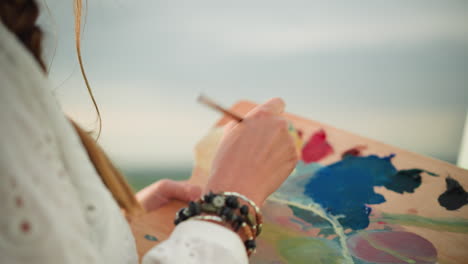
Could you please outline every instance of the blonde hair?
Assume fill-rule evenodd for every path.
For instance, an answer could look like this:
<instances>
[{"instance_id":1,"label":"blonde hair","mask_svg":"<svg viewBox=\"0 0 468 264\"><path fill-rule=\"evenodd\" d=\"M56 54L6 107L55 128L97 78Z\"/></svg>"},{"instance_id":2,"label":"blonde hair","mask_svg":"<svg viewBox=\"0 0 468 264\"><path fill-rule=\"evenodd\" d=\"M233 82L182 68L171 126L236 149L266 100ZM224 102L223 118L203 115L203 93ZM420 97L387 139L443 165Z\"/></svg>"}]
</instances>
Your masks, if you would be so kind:
<instances>
[{"instance_id":1,"label":"blonde hair","mask_svg":"<svg viewBox=\"0 0 468 264\"><path fill-rule=\"evenodd\" d=\"M82 21L81 23L82 13L82 0L74 0L75 27L75 44L77 56L81 72L87 89L97 114L99 127L98 128L98 132L97 139L99 139L102 129L102 120L100 111L91 88L84 68L83 63L81 52L81 27Z\"/></svg>"},{"instance_id":2,"label":"blonde hair","mask_svg":"<svg viewBox=\"0 0 468 264\"><path fill-rule=\"evenodd\" d=\"M96 142L101 133L102 127L102 120L100 112L85 72L81 52L81 36L82 0L74 0L75 26L75 43L78 60L83 78L89 94L97 113L99 125L97 139L95 140L85 131L72 121L73 126L80 137L83 144L95 168L102 180L113 196L121 208L124 209L127 214L134 215L143 211L142 207L136 199L130 186L118 169L115 167Z\"/></svg>"},{"instance_id":3,"label":"blonde hair","mask_svg":"<svg viewBox=\"0 0 468 264\"><path fill-rule=\"evenodd\" d=\"M88 133L78 126L75 122L71 121L83 144L88 154L90 159L103 182L112 194L114 198L121 208L129 215L136 215L143 212L143 208L136 199L130 186L127 182L122 174L115 167L103 151L96 143L96 142Z\"/></svg>"}]
</instances>

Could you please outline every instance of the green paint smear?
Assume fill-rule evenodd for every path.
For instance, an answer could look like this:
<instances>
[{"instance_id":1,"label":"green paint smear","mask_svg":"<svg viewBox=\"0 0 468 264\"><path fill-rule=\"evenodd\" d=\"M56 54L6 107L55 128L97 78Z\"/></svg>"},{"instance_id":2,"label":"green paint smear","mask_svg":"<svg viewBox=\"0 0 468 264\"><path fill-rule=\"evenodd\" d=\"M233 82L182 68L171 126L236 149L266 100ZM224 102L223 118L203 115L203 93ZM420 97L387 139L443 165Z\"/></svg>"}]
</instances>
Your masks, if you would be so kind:
<instances>
[{"instance_id":1,"label":"green paint smear","mask_svg":"<svg viewBox=\"0 0 468 264\"><path fill-rule=\"evenodd\" d=\"M271 243L274 243L279 240L285 240L293 238L301 236L300 235L300 234L294 231L292 231L283 227L282 226L267 222L263 222L263 229L261 239L262 239Z\"/></svg>"},{"instance_id":2,"label":"green paint smear","mask_svg":"<svg viewBox=\"0 0 468 264\"><path fill-rule=\"evenodd\" d=\"M147 234L143 237L145 237L145 239L152 241L158 241L158 239L154 236Z\"/></svg>"},{"instance_id":3,"label":"green paint smear","mask_svg":"<svg viewBox=\"0 0 468 264\"><path fill-rule=\"evenodd\" d=\"M382 217L373 219L370 221L374 222L383 221L392 224L396 224L410 226L415 226L440 231L460 233L468 233L468 220L459 218L448 219L440 218L430 218L419 216L413 215L399 214L395 214L383 213Z\"/></svg>"},{"instance_id":4,"label":"green paint smear","mask_svg":"<svg viewBox=\"0 0 468 264\"><path fill-rule=\"evenodd\" d=\"M302 204L270 197L269 200L274 202L286 204L291 207L292 206L305 210L308 210L328 221L333 227L335 233L338 237L338 240L341 246L341 250L340 255L343 259L342 263L354 264L354 263L346 243L346 236L343 228L340 224L338 220L339 216L328 215L322 207L318 204L313 202L308 205L304 205ZM265 236L265 234L262 235Z\"/></svg>"},{"instance_id":5,"label":"green paint smear","mask_svg":"<svg viewBox=\"0 0 468 264\"><path fill-rule=\"evenodd\" d=\"M306 222L312 224L311 228L315 228L320 229L319 235L323 235L327 237L331 235L336 235L335 231L332 224L330 224L329 220L326 219L321 216L320 216L309 210L306 210L290 205L287 206L292 210L294 215L299 218L300 218Z\"/></svg>"},{"instance_id":6,"label":"green paint smear","mask_svg":"<svg viewBox=\"0 0 468 264\"><path fill-rule=\"evenodd\" d=\"M327 239L307 237L299 237L297 238L287 239L278 241L277 245L279 252L287 261L287 263L304 264L316 263L317 264L334 264L343 263L344 259L341 252L337 244Z\"/></svg>"}]
</instances>

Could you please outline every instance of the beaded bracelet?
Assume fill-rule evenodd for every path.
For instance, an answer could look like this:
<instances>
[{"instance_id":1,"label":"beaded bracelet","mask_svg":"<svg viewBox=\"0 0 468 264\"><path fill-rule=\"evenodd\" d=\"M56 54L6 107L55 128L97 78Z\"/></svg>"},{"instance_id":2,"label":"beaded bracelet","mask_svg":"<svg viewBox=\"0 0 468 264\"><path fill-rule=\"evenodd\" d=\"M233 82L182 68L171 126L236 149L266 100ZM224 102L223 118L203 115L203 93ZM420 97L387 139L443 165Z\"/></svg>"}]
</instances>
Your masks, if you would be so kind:
<instances>
[{"instance_id":1,"label":"beaded bracelet","mask_svg":"<svg viewBox=\"0 0 468 264\"><path fill-rule=\"evenodd\" d=\"M249 199L245 196L239 193L233 192L223 192L222 194L226 196L234 196L239 198L247 202L250 206L254 208L256 215L256 221L255 225L253 222L252 229L256 230L256 236L260 235L261 231L262 231L263 221L263 217L261 212L259 208L253 201ZM250 220L250 221L254 222L252 221L254 220Z\"/></svg>"},{"instance_id":2,"label":"beaded bracelet","mask_svg":"<svg viewBox=\"0 0 468 264\"><path fill-rule=\"evenodd\" d=\"M259 208L254 202L243 195L235 192L224 192L218 195L214 194L211 192L206 195L202 197L202 201L210 203L213 202L216 207L219 207L225 204L229 207L235 209L239 208L241 215L245 216L246 220L251 227L255 230L255 235L257 236L261 234L262 228L263 217ZM247 205L239 206L237 199L233 199L230 197L236 197L241 199L248 203L252 207L254 208L256 215L253 219L249 213L248 215L249 209ZM240 226L235 227L236 233Z\"/></svg>"},{"instance_id":3,"label":"beaded bracelet","mask_svg":"<svg viewBox=\"0 0 468 264\"><path fill-rule=\"evenodd\" d=\"M262 224L262 216L260 210L255 204L255 203L239 193L231 192L227 192L216 194L210 192L205 195L197 202L191 201L187 208L182 208L176 213L176 217L174 223L176 225L187 220L202 220L215 221L221 223L226 223L231 225L235 232L242 230L247 239L244 242L248 255L255 253L256 246L255 239L261 232ZM247 205L240 205L239 199L243 200L255 209L256 216L254 217L249 213L249 209ZM235 214L237 209L239 209L239 214ZM200 215L203 213L211 215Z\"/></svg>"},{"instance_id":4,"label":"beaded bracelet","mask_svg":"<svg viewBox=\"0 0 468 264\"><path fill-rule=\"evenodd\" d=\"M249 256L252 254L256 253L256 246L255 237L253 237L252 231L248 225L244 222L242 225L242 228L247 239L248 240L244 241L244 244L247 250L248 256Z\"/></svg>"}]
</instances>

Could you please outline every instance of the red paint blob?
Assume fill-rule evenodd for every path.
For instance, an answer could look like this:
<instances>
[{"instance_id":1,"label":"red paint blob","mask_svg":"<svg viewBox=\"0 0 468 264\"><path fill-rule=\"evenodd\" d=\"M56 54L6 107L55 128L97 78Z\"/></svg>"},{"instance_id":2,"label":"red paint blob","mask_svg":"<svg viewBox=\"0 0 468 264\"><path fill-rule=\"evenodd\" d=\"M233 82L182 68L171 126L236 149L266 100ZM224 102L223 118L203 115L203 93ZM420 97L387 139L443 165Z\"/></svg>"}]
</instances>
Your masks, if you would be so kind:
<instances>
[{"instance_id":1,"label":"red paint blob","mask_svg":"<svg viewBox=\"0 0 468 264\"><path fill-rule=\"evenodd\" d=\"M347 156L362 156L362 151L368 148L364 145L359 145L357 146L356 146L343 152L342 154L342 158L345 158Z\"/></svg>"},{"instance_id":2,"label":"red paint blob","mask_svg":"<svg viewBox=\"0 0 468 264\"><path fill-rule=\"evenodd\" d=\"M431 242L420 236L413 233L400 231L384 231L380 232L367 232L359 233L346 240L351 253L357 258L367 262L380 264L395 263L409 263L404 260L411 260L416 264L429 264L436 263L437 259L437 251Z\"/></svg>"},{"instance_id":3,"label":"red paint blob","mask_svg":"<svg viewBox=\"0 0 468 264\"><path fill-rule=\"evenodd\" d=\"M305 145L302 150L302 160L306 163L316 162L320 160L333 153L333 149L331 145L327 142L327 138L326 134L324 130L319 130L311 136L309 140Z\"/></svg>"},{"instance_id":4,"label":"red paint blob","mask_svg":"<svg viewBox=\"0 0 468 264\"><path fill-rule=\"evenodd\" d=\"M385 224L387 223L383 221L379 221L376 223L381 224Z\"/></svg>"}]
</instances>

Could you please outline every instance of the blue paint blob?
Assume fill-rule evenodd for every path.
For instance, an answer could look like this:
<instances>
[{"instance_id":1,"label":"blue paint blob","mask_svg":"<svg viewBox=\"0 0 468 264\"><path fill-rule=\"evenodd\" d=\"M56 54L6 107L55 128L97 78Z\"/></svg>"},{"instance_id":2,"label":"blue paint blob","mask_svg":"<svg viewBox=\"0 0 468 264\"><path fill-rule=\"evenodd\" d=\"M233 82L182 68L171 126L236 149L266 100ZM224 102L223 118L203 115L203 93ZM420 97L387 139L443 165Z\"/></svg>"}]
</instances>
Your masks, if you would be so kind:
<instances>
[{"instance_id":1,"label":"blue paint blob","mask_svg":"<svg viewBox=\"0 0 468 264\"><path fill-rule=\"evenodd\" d=\"M379 204L385 202L385 198L381 195L374 192L374 186L383 186L390 183L392 179L398 172L391 162L394 155L381 158L374 155L365 157L348 156L341 161L322 168L315 173L305 187L304 194L318 203L329 213L336 216L340 215L344 216L338 220L345 229L349 228L357 230L366 228L369 224L369 216L371 212L371 208L366 205L371 204Z\"/></svg>"}]
</instances>

